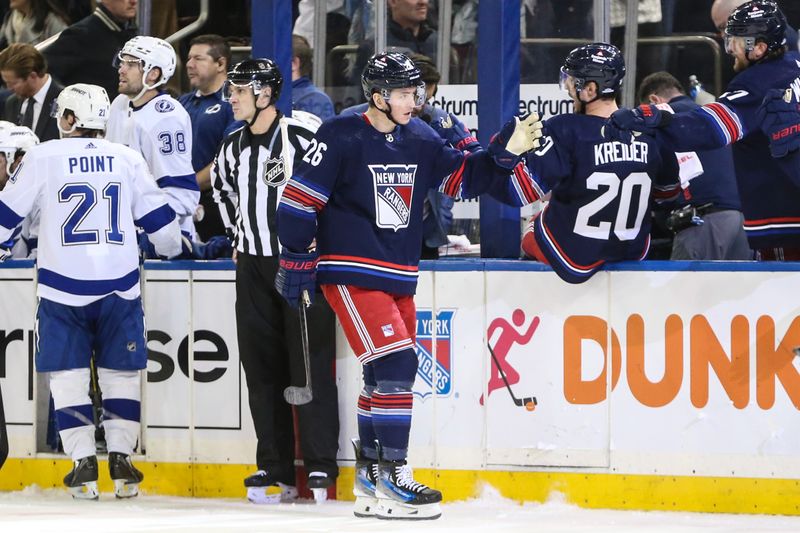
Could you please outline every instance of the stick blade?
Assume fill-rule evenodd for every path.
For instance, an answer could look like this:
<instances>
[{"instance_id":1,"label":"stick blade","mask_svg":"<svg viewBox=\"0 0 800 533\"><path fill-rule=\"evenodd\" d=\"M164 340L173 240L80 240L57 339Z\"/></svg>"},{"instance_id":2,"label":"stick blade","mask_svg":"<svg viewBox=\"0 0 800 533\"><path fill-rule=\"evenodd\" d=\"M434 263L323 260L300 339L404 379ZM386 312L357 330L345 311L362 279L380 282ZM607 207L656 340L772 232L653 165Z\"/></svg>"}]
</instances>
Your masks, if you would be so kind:
<instances>
[{"instance_id":1,"label":"stick blade","mask_svg":"<svg viewBox=\"0 0 800 533\"><path fill-rule=\"evenodd\" d=\"M301 387L289 386L284 391L284 397L287 402L292 405L304 405L310 403L313 397L311 389L307 387Z\"/></svg>"}]
</instances>

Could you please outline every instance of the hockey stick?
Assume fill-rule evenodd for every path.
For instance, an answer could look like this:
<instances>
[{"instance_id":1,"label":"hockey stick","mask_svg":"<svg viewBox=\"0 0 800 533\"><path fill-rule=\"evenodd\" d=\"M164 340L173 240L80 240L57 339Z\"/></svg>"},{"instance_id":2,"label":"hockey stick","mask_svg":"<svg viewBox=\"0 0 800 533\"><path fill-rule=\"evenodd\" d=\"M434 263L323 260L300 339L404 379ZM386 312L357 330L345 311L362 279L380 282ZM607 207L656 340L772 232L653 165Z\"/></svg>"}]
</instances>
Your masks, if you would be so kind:
<instances>
[{"instance_id":1,"label":"hockey stick","mask_svg":"<svg viewBox=\"0 0 800 533\"><path fill-rule=\"evenodd\" d=\"M0 468L1 470L8 456L9 450L9 445L6 424L2 395L2 391L0 388Z\"/></svg>"},{"instance_id":2,"label":"hockey stick","mask_svg":"<svg viewBox=\"0 0 800 533\"><path fill-rule=\"evenodd\" d=\"M501 366L488 340L487 341L487 346L490 352L492 358L508 391L515 405L519 407L523 407L532 412L538 404L537 400L535 396L524 397L520 399L515 396L511 388L504 371Z\"/></svg>"},{"instance_id":3,"label":"hockey stick","mask_svg":"<svg viewBox=\"0 0 800 533\"><path fill-rule=\"evenodd\" d=\"M299 312L301 340L306 381L304 387L290 386L284 390L284 398L289 404L296 405L303 405L311 402L313 397L311 385L310 362L306 310L310 303L308 292L304 290L302 294L302 301L299 307Z\"/></svg>"}]
</instances>

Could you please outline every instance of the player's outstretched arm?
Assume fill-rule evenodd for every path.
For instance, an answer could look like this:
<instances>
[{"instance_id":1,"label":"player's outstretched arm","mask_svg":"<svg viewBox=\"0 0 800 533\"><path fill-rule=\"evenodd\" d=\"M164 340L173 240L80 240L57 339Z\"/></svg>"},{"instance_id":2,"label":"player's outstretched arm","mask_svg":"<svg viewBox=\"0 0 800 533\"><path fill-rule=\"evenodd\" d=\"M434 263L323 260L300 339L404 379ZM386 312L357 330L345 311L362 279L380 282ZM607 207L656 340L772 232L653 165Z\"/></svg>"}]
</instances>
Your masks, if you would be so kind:
<instances>
[{"instance_id":1,"label":"player's outstretched arm","mask_svg":"<svg viewBox=\"0 0 800 533\"><path fill-rule=\"evenodd\" d=\"M521 120L517 117L510 119L493 138L489 146L489 152L498 166L511 170L520 162L522 154L539 147L542 135L543 125L538 115L533 113Z\"/></svg>"},{"instance_id":2,"label":"player's outstretched arm","mask_svg":"<svg viewBox=\"0 0 800 533\"><path fill-rule=\"evenodd\" d=\"M448 113L446 117L442 117L438 119L431 120L429 124L440 137L446 141L453 147L459 150L466 151L471 153L482 150L482 146L470 131L454 114Z\"/></svg>"},{"instance_id":3,"label":"player's outstretched arm","mask_svg":"<svg viewBox=\"0 0 800 533\"><path fill-rule=\"evenodd\" d=\"M796 95L792 89L773 89L767 92L757 111L757 119L763 132L768 137L771 155L775 158L782 158L800 149L800 104Z\"/></svg>"}]
</instances>

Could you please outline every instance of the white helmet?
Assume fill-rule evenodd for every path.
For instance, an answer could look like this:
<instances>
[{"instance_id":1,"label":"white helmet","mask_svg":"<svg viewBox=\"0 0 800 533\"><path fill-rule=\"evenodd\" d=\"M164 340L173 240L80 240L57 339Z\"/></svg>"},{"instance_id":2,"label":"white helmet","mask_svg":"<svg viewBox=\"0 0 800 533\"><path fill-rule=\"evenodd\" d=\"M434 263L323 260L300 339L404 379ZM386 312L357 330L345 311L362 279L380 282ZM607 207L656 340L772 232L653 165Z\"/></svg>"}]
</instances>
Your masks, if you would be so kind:
<instances>
[{"instance_id":1,"label":"white helmet","mask_svg":"<svg viewBox=\"0 0 800 533\"><path fill-rule=\"evenodd\" d=\"M71 111L77 120L71 130L62 130L59 121L58 126L62 134L69 134L77 128L105 131L110 111L110 103L105 89L97 85L85 84L76 84L65 87L57 98L51 114L58 120L67 111Z\"/></svg>"},{"instance_id":2,"label":"white helmet","mask_svg":"<svg viewBox=\"0 0 800 533\"><path fill-rule=\"evenodd\" d=\"M29 128L22 126L12 126L9 128L3 128L0 132L0 152L6 157L6 168L8 175L12 174L12 166L19 151L23 154L32 147L39 144L39 139Z\"/></svg>"},{"instance_id":3,"label":"white helmet","mask_svg":"<svg viewBox=\"0 0 800 533\"><path fill-rule=\"evenodd\" d=\"M127 55L140 59L142 62L143 74L143 84L148 89L152 89L166 83L174 73L176 68L176 54L172 46L166 41L159 38L148 36L136 36L125 43L122 49L118 54L118 60L122 60L122 56ZM145 81L149 72L157 66L161 71L161 77L152 86L148 86Z\"/></svg>"}]
</instances>

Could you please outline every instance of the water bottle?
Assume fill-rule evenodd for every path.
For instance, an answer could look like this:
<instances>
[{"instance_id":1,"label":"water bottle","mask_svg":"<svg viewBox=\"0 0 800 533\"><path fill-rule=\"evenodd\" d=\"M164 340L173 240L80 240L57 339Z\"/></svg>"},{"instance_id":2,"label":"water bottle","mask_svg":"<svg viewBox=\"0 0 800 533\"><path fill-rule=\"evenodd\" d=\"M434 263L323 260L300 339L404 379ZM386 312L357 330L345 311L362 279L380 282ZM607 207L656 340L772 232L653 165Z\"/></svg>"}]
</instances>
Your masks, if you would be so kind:
<instances>
[{"instance_id":1,"label":"water bottle","mask_svg":"<svg viewBox=\"0 0 800 533\"><path fill-rule=\"evenodd\" d=\"M705 90L696 75L690 75L689 79L690 87L689 95L698 105L704 105L716 101L716 97Z\"/></svg>"}]
</instances>

